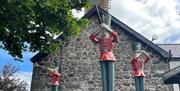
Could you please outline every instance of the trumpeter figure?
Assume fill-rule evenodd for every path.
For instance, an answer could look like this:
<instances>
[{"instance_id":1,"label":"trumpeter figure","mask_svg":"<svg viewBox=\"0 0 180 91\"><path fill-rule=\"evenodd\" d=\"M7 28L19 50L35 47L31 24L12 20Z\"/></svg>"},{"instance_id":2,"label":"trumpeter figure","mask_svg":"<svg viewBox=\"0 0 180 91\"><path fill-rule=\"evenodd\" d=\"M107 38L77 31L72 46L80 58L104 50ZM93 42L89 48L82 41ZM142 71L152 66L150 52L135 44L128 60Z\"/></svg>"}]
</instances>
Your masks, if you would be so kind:
<instances>
[{"instance_id":1,"label":"trumpeter figure","mask_svg":"<svg viewBox=\"0 0 180 91\"><path fill-rule=\"evenodd\" d=\"M117 44L119 41L118 34L107 26L106 24L102 23L100 26L100 30L99 30L94 33L90 35L90 39L91 39L93 43L98 44L100 51L100 62L99 60L101 67L102 82L103 86L103 91L114 91L114 63L116 59L113 53L113 50L116 42ZM99 34L99 38L98 36Z\"/></svg>"},{"instance_id":2,"label":"trumpeter figure","mask_svg":"<svg viewBox=\"0 0 180 91\"><path fill-rule=\"evenodd\" d=\"M35 66L38 67L40 67L47 70L47 76L50 78L51 82L51 91L58 91L58 89L59 83L61 79L60 75L61 76L59 72L59 60L53 60L55 61L50 62L52 61L45 62L41 62L41 64L44 64L42 65L41 65L37 62L35 62ZM48 65L46 64L50 64L52 65L48 67L44 66L44 65Z\"/></svg>"},{"instance_id":3,"label":"trumpeter figure","mask_svg":"<svg viewBox=\"0 0 180 91\"><path fill-rule=\"evenodd\" d=\"M144 91L144 78L145 76L144 71L144 67L146 63L150 60L150 56L143 50L142 51L141 44L140 42L134 42L133 45L133 50L134 54L131 59L132 69L135 82L135 85L136 91Z\"/></svg>"},{"instance_id":4,"label":"trumpeter figure","mask_svg":"<svg viewBox=\"0 0 180 91\"><path fill-rule=\"evenodd\" d=\"M51 91L58 91L58 88L60 80L61 80L59 70L59 60L54 60L53 63L53 67L52 68L48 68L49 73L48 71L48 77L52 78L51 79Z\"/></svg>"}]
</instances>

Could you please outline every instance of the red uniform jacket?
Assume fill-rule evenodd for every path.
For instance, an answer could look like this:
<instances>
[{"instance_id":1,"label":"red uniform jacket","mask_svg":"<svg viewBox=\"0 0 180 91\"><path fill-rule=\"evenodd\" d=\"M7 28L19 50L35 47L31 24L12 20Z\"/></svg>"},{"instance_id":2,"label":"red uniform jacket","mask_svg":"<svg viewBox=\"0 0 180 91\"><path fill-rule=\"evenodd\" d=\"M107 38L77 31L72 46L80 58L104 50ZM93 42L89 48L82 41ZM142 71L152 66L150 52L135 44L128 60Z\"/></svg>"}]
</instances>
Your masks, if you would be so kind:
<instances>
[{"instance_id":1,"label":"red uniform jacket","mask_svg":"<svg viewBox=\"0 0 180 91\"><path fill-rule=\"evenodd\" d=\"M144 64L148 62L149 60L149 59L147 56L144 61L143 61L138 58L132 57L131 62L132 66L133 74L135 77L139 76L143 76L144 78L145 75L143 70L144 68Z\"/></svg>"},{"instance_id":2,"label":"red uniform jacket","mask_svg":"<svg viewBox=\"0 0 180 91\"><path fill-rule=\"evenodd\" d=\"M51 72L47 75L50 77L51 77L51 85L59 85L60 78L60 74L57 72Z\"/></svg>"},{"instance_id":3,"label":"red uniform jacket","mask_svg":"<svg viewBox=\"0 0 180 91\"><path fill-rule=\"evenodd\" d=\"M98 38L96 38L96 37L93 33L90 37L90 39L95 43L99 44L100 52L101 50L100 57L100 61L111 60L111 61L115 61L116 59L113 53L114 44L115 42L118 43L119 41L118 34L117 33L113 31L113 33L112 31L109 37L109 38L102 37Z\"/></svg>"}]
</instances>

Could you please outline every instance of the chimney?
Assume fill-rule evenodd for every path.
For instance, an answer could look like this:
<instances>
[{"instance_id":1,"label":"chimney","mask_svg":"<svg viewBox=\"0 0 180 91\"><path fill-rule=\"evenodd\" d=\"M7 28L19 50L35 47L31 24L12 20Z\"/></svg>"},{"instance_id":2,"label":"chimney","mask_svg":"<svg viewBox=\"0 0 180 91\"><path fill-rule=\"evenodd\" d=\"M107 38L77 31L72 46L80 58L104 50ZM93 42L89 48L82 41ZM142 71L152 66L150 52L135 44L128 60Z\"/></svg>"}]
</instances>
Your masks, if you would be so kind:
<instances>
[{"instance_id":1,"label":"chimney","mask_svg":"<svg viewBox=\"0 0 180 91\"><path fill-rule=\"evenodd\" d=\"M109 12L111 8L111 0L100 0L99 2L99 6L106 11Z\"/></svg>"},{"instance_id":2,"label":"chimney","mask_svg":"<svg viewBox=\"0 0 180 91\"><path fill-rule=\"evenodd\" d=\"M111 7L111 0L90 0L90 2L91 8L97 5L99 5L99 7L100 7L108 12L110 11Z\"/></svg>"},{"instance_id":3,"label":"chimney","mask_svg":"<svg viewBox=\"0 0 180 91\"><path fill-rule=\"evenodd\" d=\"M90 2L91 8L98 4L99 0L90 0Z\"/></svg>"},{"instance_id":4,"label":"chimney","mask_svg":"<svg viewBox=\"0 0 180 91\"><path fill-rule=\"evenodd\" d=\"M110 13L111 5L111 0L100 0L99 3L99 7L100 7L109 13ZM103 19L102 19L104 23L108 25L110 28L111 24L111 15L109 14L105 14L107 13L103 14Z\"/></svg>"},{"instance_id":5,"label":"chimney","mask_svg":"<svg viewBox=\"0 0 180 91\"><path fill-rule=\"evenodd\" d=\"M97 5L101 8L108 12L110 12L111 8L111 0L90 0L91 8ZM103 23L107 24L110 28L111 22L111 15L109 14L101 14L101 16ZM87 13L87 10L86 11ZM101 21L101 23L102 23L102 22Z\"/></svg>"}]
</instances>

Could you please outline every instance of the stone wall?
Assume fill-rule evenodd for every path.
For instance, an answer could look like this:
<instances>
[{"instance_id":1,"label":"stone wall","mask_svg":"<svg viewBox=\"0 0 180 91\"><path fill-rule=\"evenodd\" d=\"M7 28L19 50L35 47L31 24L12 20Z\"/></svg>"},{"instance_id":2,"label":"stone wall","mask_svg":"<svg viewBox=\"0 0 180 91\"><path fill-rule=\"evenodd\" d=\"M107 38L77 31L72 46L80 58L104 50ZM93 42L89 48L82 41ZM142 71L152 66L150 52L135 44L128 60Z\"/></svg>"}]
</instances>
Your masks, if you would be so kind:
<instances>
[{"instance_id":1,"label":"stone wall","mask_svg":"<svg viewBox=\"0 0 180 91\"><path fill-rule=\"evenodd\" d=\"M102 91L101 77L100 66L98 61L99 55L99 51L97 45L94 45L89 39L85 32L86 31L91 33L92 31L97 29L99 25L97 20L96 17L91 17L90 22L91 22L87 30L83 30L79 36L65 43L62 51L58 53L54 54L51 55L50 60L53 60L54 58L58 59L62 62L61 69L62 81L60 82L59 91ZM112 29L118 32L120 38L120 42L117 46L114 51L115 57L116 55L117 60L115 63L115 91L135 91L134 80L132 75L130 62L130 58L132 55L132 41L136 38L134 38L126 32L121 30L118 26L113 26ZM151 49L149 49L148 52L152 58L150 62L146 64L145 71L146 76L145 79L145 91L172 91L171 89L172 85L164 85L162 82L162 75L164 72L169 70L169 66L167 61L161 57L161 56ZM33 71L33 75L32 82L31 91L50 91L50 85L45 84L48 82L46 74L44 73L47 71L39 68L34 68ZM45 58L41 60L48 60L48 58Z\"/></svg>"}]
</instances>

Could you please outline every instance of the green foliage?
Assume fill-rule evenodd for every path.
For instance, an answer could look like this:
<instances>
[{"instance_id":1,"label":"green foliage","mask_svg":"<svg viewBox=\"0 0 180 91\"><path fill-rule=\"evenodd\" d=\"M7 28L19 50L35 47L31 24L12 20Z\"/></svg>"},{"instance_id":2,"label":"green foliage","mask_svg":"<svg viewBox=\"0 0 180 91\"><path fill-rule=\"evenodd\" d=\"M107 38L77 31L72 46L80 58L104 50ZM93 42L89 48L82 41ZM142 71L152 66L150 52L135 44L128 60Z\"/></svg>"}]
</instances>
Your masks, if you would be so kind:
<instances>
[{"instance_id":1,"label":"green foliage","mask_svg":"<svg viewBox=\"0 0 180 91\"><path fill-rule=\"evenodd\" d=\"M88 27L89 23L90 22L86 19L82 19L78 21L78 25L82 28L84 28Z\"/></svg>"},{"instance_id":2,"label":"green foliage","mask_svg":"<svg viewBox=\"0 0 180 91\"><path fill-rule=\"evenodd\" d=\"M3 49L8 51L10 55L11 55L15 58L23 58L22 53L23 51L27 51L27 49L32 52L37 52L35 51L44 52L52 52L58 49L62 42L62 40L54 40L53 37L54 35L58 35L61 33L63 38L67 39L79 34L80 32L80 26L83 27L87 26L87 20L82 20L78 21L78 19L74 18L72 14L72 9L76 9L79 10L83 7L89 8L89 1L87 0L1 0L0 7L0 48L4 48Z\"/></svg>"}]
</instances>

